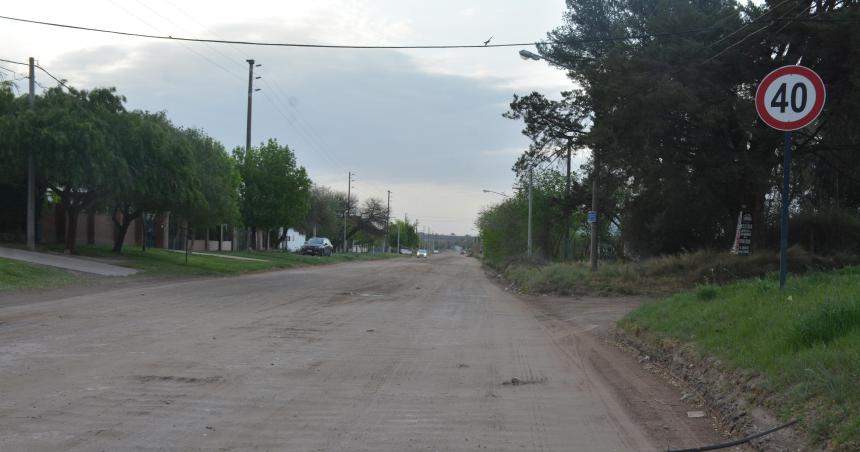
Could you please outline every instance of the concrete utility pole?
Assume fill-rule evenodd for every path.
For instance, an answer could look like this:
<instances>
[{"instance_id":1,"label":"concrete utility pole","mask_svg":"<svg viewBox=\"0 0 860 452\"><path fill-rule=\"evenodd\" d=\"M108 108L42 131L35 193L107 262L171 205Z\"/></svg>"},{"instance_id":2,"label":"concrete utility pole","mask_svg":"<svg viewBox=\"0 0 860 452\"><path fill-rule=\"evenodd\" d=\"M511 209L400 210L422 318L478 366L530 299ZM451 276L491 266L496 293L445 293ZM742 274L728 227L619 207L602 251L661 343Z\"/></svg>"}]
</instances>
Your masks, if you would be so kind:
<instances>
[{"instance_id":1,"label":"concrete utility pole","mask_svg":"<svg viewBox=\"0 0 860 452\"><path fill-rule=\"evenodd\" d=\"M343 250L345 254L348 248L347 245L347 224L350 211L351 193L351 189L352 177L354 174L350 171L348 174L348 195L346 201L346 208L344 213L343 234Z\"/></svg>"},{"instance_id":2,"label":"concrete utility pole","mask_svg":"<svg viewBox=\"0 0 860 452\"><path fill-rule=\"evenodd\" d=\"M253 93L260 90L253 88L253 82L255 78L253 74L253 70L255 66L255 59L248 59L249 67L248 92L247 114L246 137L246 152L250 151L251 143L252 110L252 103ZM262 66L257 63L256 67Z\"/></svg>"},{"instance_id":3,"label":"concrete utility pole","mask_svg":"<svg viewBox=\"0 0 860 452\"><path fill-rule=\"evenodd\" d=\"M527 255L530 259L532 256L532 222L533 214L532 216L533 195L532 191L533 179L533 169L530 167L529 174L528 199L528 215L527 238Z\"/></svg>"},{"instance_id":4,"label":"concrete utility pole","mask_svg":"<svg viewBox=\"0 0 860 452\"><path fill-rule=\"evenodd\" d=\"M591 244L590 248L591 271L595 273L598 269L598 250L599 246L598 237L598 221L597 208L598 170L598 166L596 154L593 154L593 166L594 164L592 179L593 184L592 189L592 211L595 212L595 217L594 221L591 225Z\"/></svg>"},{"instance_id":5,"label":"concrete utility pole","mask_svg":"<svg viewBox=\"0 0 860 452\"><path fill-rule=\"evenodd\" d=\"M28 153L28 168L27 191L27 215L26 222L27 248L35 251L35 175L34 150L31 146ZM34 57L29 57L29 106L32 111L35 106L35 68Z\"/></svg>"},{"instance_id":6,"label":"concrete utility pole","mask_svg":"<svg viewBox=\"0 0 860 452\"><path fill-rule=\"evenodd\" d=\"M389 190L387 190L388 198L387 206L386 227L386 232L384 244L384 252L387 253L389 252L389 240L390 234L389 236L390 230L390 200L392 192Z\"/></svg>"}]
</instances>

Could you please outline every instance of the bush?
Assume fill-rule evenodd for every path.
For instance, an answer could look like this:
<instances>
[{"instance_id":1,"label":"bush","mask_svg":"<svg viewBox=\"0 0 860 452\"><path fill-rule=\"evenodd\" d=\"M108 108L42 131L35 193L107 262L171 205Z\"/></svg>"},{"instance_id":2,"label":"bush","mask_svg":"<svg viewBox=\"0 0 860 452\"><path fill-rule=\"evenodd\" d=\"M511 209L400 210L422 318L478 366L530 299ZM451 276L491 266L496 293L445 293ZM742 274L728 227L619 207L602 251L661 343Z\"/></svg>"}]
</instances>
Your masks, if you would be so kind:
<instances>
[{"instance_id":1,"label":"bush","mask_svg":"<svg viewBox=\"0 0 860 452\"><path fill-rule=\"evenodd\" d=\"M495 268L522 290L528 292L571 294L590 292L631 294L649 294L664 295L701 285L722 285L741 279L762 278L779 270L779 254L772 251L758 253L751 256L740 256L709 251L700 251L650 259L635 263L602 263L596 273L591 272L589 265L578 263L555 263L541 265L540 261L512 258L502 261ZM789 249L788 258L789 271L792 275L838 268L860 262L857 256L838 254L827 256L812 255L799 247ZM702 299L708 299L707 289L703 289Z\"/></svg>"},{"instance_id":2,"label":"bush","mask_svg":"<svg viewBox=\"0 0 860 452\"><path fill-rule=\"evenodd\" d=\"M856 213L836 210L828 210L823 212L811 213L802 213L791 219L790 230L790 239L792 243L799 244L811 252L823 255L830 255L840 253L860 253L860 220Z\"/></svg>"}]
</instances>

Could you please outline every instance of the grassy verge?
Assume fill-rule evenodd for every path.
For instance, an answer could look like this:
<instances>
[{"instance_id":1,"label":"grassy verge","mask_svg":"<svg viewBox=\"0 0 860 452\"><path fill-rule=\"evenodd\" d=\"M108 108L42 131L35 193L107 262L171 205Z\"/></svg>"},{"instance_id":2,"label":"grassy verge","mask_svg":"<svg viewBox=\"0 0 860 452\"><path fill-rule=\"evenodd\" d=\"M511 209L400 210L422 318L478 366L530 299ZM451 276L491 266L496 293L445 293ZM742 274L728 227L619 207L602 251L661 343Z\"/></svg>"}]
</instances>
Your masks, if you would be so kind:
<instances>
[{"instance_id":1,"label":"grassy verge","mask_svg":"<svg viewBox=\"0 0 860 452\"><path fill-rule=\"evenodd\" d=\"M637 309L620 322L621 328L636 333L646 332L657 337L667 337L695 345L701 353L717 357L730 366L754 371L762 377L767 396L760 396L763 402L784 419L802 417L804 428L818 445L827 445L835 450L860 450L860 267L854 266L826 273L815 273L790 279L786 290L780 291L773 279L742 281L723 286L704 286Z\"/></svg>"},{"instance_id":2,"label":"grassy verge","mask_svg":"<svg viewBox=\"0 0 860 452\"><path fill-rule=\"evenodd\" d=\"M503 275L521 290L533 293L582 294L587 293L669 295L704 284L721 284L745 278L762 277L778 269L778 255L774 253L760 253L747 257L736 256L732 254L701 251L692 253L656 258L637 263L601 263L598 272L591 272L588 264L576 263L558 263L543 265L515 262L503 267ZM824 257L812 255L794 247L789 254L789 267L793 273L834 269L857 262L857 258L852 256L840 256Z\"/></svg>"},{"instance_id":3,"label":"grassy verge","mask_svg":"<svg viewBox=\"0 0 860 452\"><path fill-rule=\"evenodd\" d=\"M39 288L51 288L66 285L81 279L81 277L60 269L0 258L0 291L6 291L18 289Z\"/></svg>"},{"instance_id":4,"label":"grassy verge","mask_svg":"<svg viewBox=\"0 0 860 452\"><path fill-rule=\"evenodd\" d=\"M82 256L96 257L103 261L142 270L145 274L161 276L181 276L235 274L264 270L283 269L304 266L329 264L343 262L386 259L398 255L372 254L335 254L329 257L302 256L292 253L275 251L239 252L206 252L212 254L252 258L260 261L232 259L222 257L190 254L187 263L185 254L159 249L149 249L144 252L137 248L125 248L120 256L106 247L92 246L79 246L79 251Z\"/></svg>"}]
</instances>

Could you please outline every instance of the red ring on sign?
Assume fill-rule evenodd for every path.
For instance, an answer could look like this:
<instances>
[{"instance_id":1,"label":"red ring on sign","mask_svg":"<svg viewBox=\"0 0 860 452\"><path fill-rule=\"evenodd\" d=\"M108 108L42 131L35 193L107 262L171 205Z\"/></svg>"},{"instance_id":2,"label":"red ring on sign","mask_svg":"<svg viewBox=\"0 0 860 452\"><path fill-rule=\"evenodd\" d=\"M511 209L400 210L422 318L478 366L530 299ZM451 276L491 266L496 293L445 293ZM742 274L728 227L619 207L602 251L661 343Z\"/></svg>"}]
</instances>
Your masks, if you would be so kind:
<instances>
[{"instance_id":1,"label":"red ring on sign","mask_svg":"<svg viewBox=\"0 0 860 452\"><path fill-rule=\"evenodd\" d=\"M762 121L771 127L783 131L792 131L805 127L817 118L823 109L826 93L824 83L817 73L807 67L796 65L789 65L778 68L771 72L762 80L757 89L755 97L756 109ZM800 119L793 121L781 121L772 116L767 110L765 106L765 93L768 87L779 77L784 75L798 75L809 80L815 90L816 96L816 100L810 112Z\"/></svg>"}]
</instances>

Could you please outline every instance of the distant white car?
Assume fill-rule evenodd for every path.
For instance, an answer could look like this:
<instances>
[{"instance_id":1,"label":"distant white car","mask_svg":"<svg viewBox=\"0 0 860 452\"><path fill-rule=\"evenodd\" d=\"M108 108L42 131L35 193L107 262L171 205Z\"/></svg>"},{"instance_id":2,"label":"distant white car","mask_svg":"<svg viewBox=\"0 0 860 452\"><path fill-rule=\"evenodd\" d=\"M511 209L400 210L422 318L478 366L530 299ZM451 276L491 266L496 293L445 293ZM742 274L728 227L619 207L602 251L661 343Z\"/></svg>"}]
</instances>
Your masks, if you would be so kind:
<instances>
[{"instance_id":1,"label":"distant white car","mask_svg":"<svg viewBox=\"0 0 860 452\"><path fill-rule=\"evenodd\" d=\"M421 257L426 258L428 257L428 254L426 249L419 249L417 252L416 257L421 258Z\"/></svg>"},{"instance_id":2,"label":"distant white car","mask_svg":"<svg viewBox=\"0 0 860 452\"><path fill-rule=\"evenodd\" d=\"M407 255L411 255L412 253L412 251L410 249L406 248L401 248L400 250L400 254Z\"/></svg>"},{"instance_id":3,"label":"distant white car","mask_svg":"<svg viewBox=\"0 0 860 452\"><path fill-rule=\"evenodd\" d=\"M433 254L439 254L439 250L433 250Z\"/></svg>"}]
</instances>

